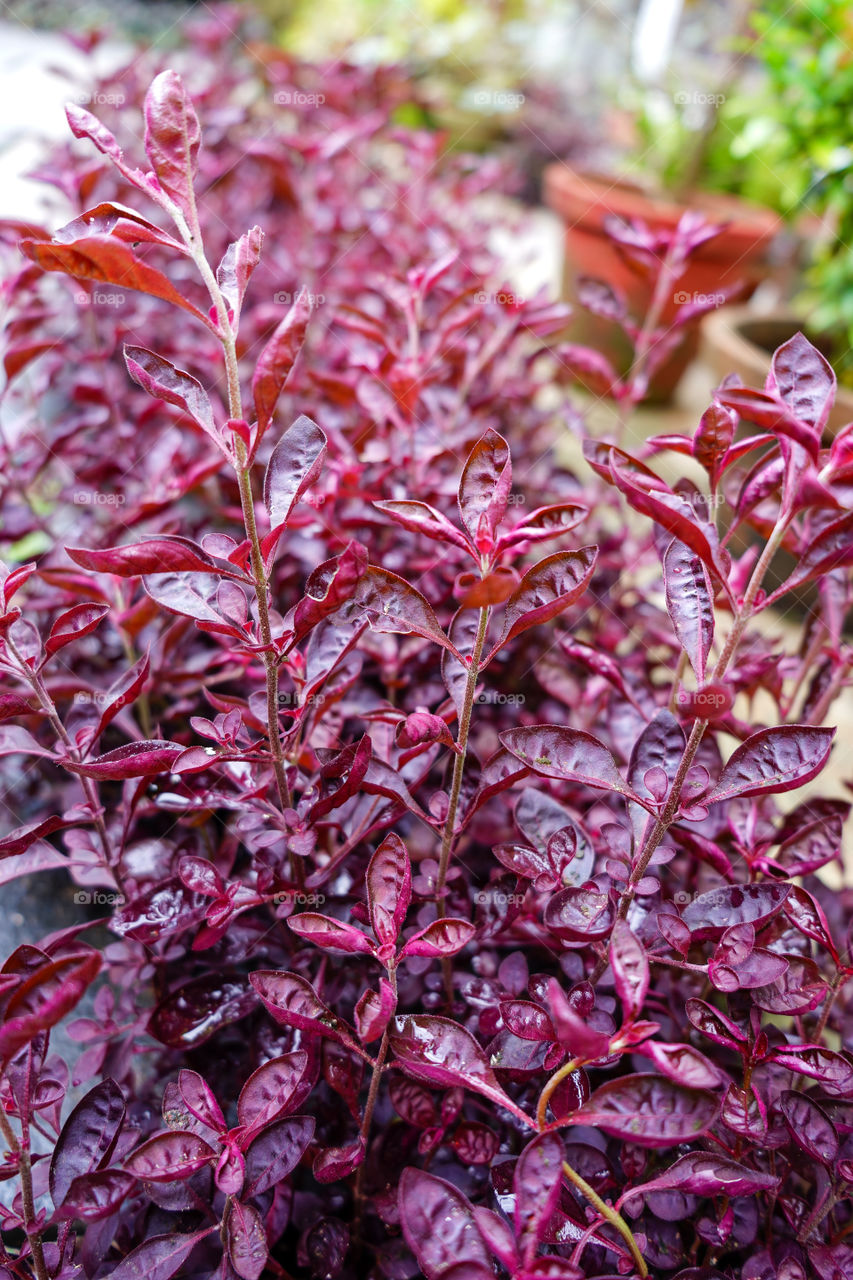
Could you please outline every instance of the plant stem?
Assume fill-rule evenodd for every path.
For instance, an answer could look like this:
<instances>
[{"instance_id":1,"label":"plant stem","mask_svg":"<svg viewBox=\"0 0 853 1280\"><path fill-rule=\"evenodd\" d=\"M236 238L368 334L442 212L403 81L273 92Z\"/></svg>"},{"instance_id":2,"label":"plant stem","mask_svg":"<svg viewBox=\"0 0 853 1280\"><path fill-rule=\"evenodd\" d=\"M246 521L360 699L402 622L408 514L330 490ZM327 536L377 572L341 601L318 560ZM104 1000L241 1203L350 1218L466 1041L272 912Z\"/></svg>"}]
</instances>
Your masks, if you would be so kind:
<instances>
[{"instance_id":1,"label":"plant stem","mask_svg":"<svg viewBox=\"0 0 853 1280\"><path fill-rule=\"evenodd\" d=\"M18 1154L24 1224L32 1255L35 1274L38 1280L48 1280L48 1273L44 1257L42 1242L40 1233L30 1231L30 1226L35 1220L35 1205L33 1191L30 1156L28 1148L18 1141L1 1106L0 1108L0 1131L10 1152Z\"/></svg>"},{"instance_id":2,"label":"plant stem","mask_svg":"<svg viewBox=\"0 0 853 1280\"><path fill-rule=\"evenodd\" d=\"M582 1058L573 1058L561 1067L553 1074L544 1087L539 1099L536 1116L537 1125L540 1130L545 1130L547 1123L547 1110L550 1099L560 1084L572 1074L582 1063Z\"/></svg>"},{"instance_id":3,"label":"plant stem","mask_svg":"<svg viewBox=\"0 0 853 1280\"><path fill-rule=\"evenodd\" d=\"M354 1192L355 1204L355 1223L354 1238L358 1242L360 1238L365 1197L363 1184L370 1130L389 1046L389 1030L387 1026L383 1033L378 1053L373 1063L372 1073L368 1096L361 1124L360 1133L364 1143L364 1159L358 1168ZM397 983L396 969L390 968L387 973L396 999Z\"/></svg>"},{"instance_id":4,"label":"plant stem","mask_svg":"<svg viewBox=\"0 0 853 1280\"><path fill-rule=\"evenodd\" d=\"M454 840L457 812L464 772L474 699L488 624L489 614L488 606L480 609L478 628L471 655L457 738L458 751L455 756L448 810L446 817L441 849L436 890L439 902L438 918L446 917L446 881Z\"/></svg>"},{"instance_id":5,"label":"plant stem","mask_svg":"<svg viewBox=\"0 0 853 1280\"><path fill-rule=\"evenodd\" d=\"M268 735L277 790L282 811L292 808L292 798L288 782L279 726L278 701L278 663L273 643L268 600L268 582L255 515L250 466L244 441L234 435L235 465L245 530L250 544L250 554L266 680ZM225 301L214 273L204 253L197 216L193 205L192 230L187 224L179 210L173 210L173 216L214 304L226 368L229 417L235 420L243 420L243 413L235 333ZM304 889L305 880L303 865L297 855L291 854L291 872L298 890Z\"/></svg>"},{"instance_id":6,"label":"plant stem","mask_svg":"<svg viewBox=\"0 0 853 1280\"><path fill-rule=\"evenodd\" d=\"M586 1198L594 1206L598 1212L624 1239L631 1253L640 1276L645 1279L649 1273L641 1252L630 1228L620 1213L604 1201L583 1177L564 1161L563 1172L568 1179Z\"/></svg>"}]
</instances>

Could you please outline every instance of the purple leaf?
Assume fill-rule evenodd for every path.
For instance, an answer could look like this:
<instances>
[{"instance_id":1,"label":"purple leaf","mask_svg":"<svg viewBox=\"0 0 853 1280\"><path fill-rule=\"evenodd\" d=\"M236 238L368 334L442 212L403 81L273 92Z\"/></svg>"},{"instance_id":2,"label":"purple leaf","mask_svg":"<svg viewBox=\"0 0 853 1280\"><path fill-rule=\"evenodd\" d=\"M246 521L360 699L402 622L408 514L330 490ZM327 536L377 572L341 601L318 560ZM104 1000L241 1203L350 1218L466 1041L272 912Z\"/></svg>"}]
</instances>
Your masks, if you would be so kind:
<instances>
[{"instance_id":1,"label":"purple leaf","mask_svg":"<svg viewBox=\"0 0 853 1280\"><path fill-rule=\"evenodd\" d=\"M0 1062L7 1061L37 1036L53 1027L75 1007L100 971L102 960L99 953L87 948L37 965L27 974L11 996L3 1011L3 1021L0 1027Z\"/></svg>"},{"instance_id":2,"label":"purple leaf","mask_svg":"<svg viewBox=\"0 0 853 1280\"><path fill-rule=\"evenodd\" d=\"M238 1123L248 1130L257 1130L279 1118L284 1111L296 1109L307 1094L304 1078L308 1062L307 1054L300 1050L268 1060L254 1071L241 1090L238 1101Z\"/></svg>"},{"instance_id":3,"label":"purple leaf","mask_svg":"<svg viewBox=\"0 0 853 1280\"><path fill-rule=\"evenodd\" d=\"M147 348L136 346L124 346L125 361L131 377L153 397L167 402L180 408L193 419L227 457L228 451L215 425L212 408L207 394L198 380ZM183 565L179 567L199 567Z\"/></svg>"},{"instance_id":4,"label":"purple leaf","mask_svg":"<svg viewBox=\"0 0 853 1280\"><path fill-rule=\"evenodd\" d=\"M703 1196L751 1196L763 1191L773 1191L779 1186L780 1178L770 1174L750 1169L727 1157L711 1152L697 1152L682 1156L666 1171L649 1182L637 1187L632 1194L640 1195L655 1191L676 1189L692 1194Z\"/></svg>"},{"instance_id":5,"label":"purple leaf","mask_svg":"<svg viewBox=\"0 0 853 1280\"><path fill-rule=\"evenodd\" d=\"M448 1182L424 1171L406 1167L401 1176L398 1195L401 1223L405 1237L427 1280L438 1280L446 1275L449 1268L459 1264L480 1265L488 1275L492 1273L490 1257L475 1221L473 1209L466 1197Z\"/></svg>"},{"instance_id":6,"label":"purple leaf","mask_svg":"<svg viewBox=\"0 0 853 1280\"><path fill-rule=\"evenodd\" d=\"M435 642L452 652L457 657L461 657L440 626L434 612L424 596L402 578L390 572L370 565L358 580L350 597L339 611L339 616L348 623L364 619L373 631L380 633L416 634Z\"/></svg>"},{"instance_id":7,"label":"purple leaf","mask_svg":"<svg viewBox=\"0 0 853 1280\"><path fill-rule=\"evenodd\" d=\"M527 629L544 623L554 618L583 594L593 575L598 551L597 547L584 547L577 551L559 552L546 558L526 572L507 603L503 634L486 662L513 638Z\"/></svg>"},{"instance_id":8,"label":"purple leaf","mask_svg":"<svg viewBox=\"0 0 853 1280\"><path fill-rule=\"evenodd\" d=\"M564 1155L562 1142L555 1133L547 1133L539 1136L525 1147L515 1166L513 1184L515 1196L514 1225L519 1251L525 1266L532 1266L539 1243L542 1239L560 1198Z\"/></svg>"},{"instance_id":9,"label":"purple leaf","mask_svg":"<svg viewBox=\"0 0 853 1280\"><path fill-rule=\"evenodd\" d=\"M715 483L734 436L734 431L737 424L737 415L731 410L715 402L703 414L693 439L692 448L693 455Z\"/></svg>"},{"instance_id":10,"label":"purple leaf","mask_svg":"<svg viewBox=\"0 0 853 1280\"><path fill-rule=\"evenodd\" d=\"M256 365L252 383L252 393L260 435L264 432L271 422L280 393L293 367L304 342L313 309L311 296L304 288L297 296L287 313L262 351Z\"/></svg>"},{"instance_id":11,"label":"purple leaf","mask_svg":"<svg viewBox=\"0 0 853 1280\"><path fill-rule=\"evenodd\" d=\"M302 414L283 434L273 449L266 469L264 481L264 500L273 533L285 526L294 506L304 492L320 474L326 456L327 444L325 433L309 418Z\"/></svg>"},{"instance_id":12,"label":"purple leaf","mask_svg":"<svg viewBox=\"0 0 853 1280\"><path fill-rule=\"evenodd\" d=\"M184 1264L198 1243L212 1233L217 1227L208 1227L189 1235L173 1233L151 1237L128 1254L109 1274L117 1280L169 1280Z\"/></svg>"},{"instance_id":13,"label":"purple leaf","mask_svg":"<svg viewBox=\"0 0 853 1280\"><path fill-rule=\"evenodd\" d=\"M349 1030L318 997L310 983L293 973L279 971L259 970L250 974L250 983L273 1018L282 1025L296 1027L304 1031L338 1040L346 1043L350 1041Z\"/></svg>"},{"instance_id":14,"label":"purple leaf","mask_svg":"<svg viewBox=\"0 0 853 1280\"><path fill-rule=\"evenodd\" d=\"M583 731L545 724L509 730L501 735L501 743L515 756L535 772L547 777L574 781L593 788L618 792L635 798L620 774L613 756L597 738Z\"/></svg>"},{"instance_id":15,"label":"purple leaf","mask_svg":"<svg viewBox=\"0 0 853 1280\"><path fill-rule=\"evenodd\" d=\"M84 603L73 607L61 615L54 624L45 642L45 652L50 656L62 649L67 644L92 632L109 612L109 606L104 604Z\"/></svg>"},{"instance_id":16,"label":"purple leaf","mask_svg":"<svg viewBox=\"0 0 853 1280\"><path fill-rule=\"evenodd\" d=\"M545 927L567 942L586 942L607 936L612 930L614 909L606 892L582 886L561 891L550 897L545 909L543 920Z\"/></svg>"},{"instance_id":17,"label":"purple leaf","mask_svg":"<svg viewBox=\"0 0 853 1280\"><path fill-rule=\"evenodd\" d=\"M667 608L677 637L689 660L699 682L704 683L706 666L714 635L713 593L707 571L701 559L682 542L674 538L664 555L663 564Z\"/></svg>"},{"instance_id":18,"label":"purple leaf","mask_svg":"<svg viewBox=\"0 0 853 1280\"><path fill-rule=\"evenodd\" d=\"M830 1095L845 1097L853 1096L853 1065L842 1054L817 1045L802 1044L781 1047L772 1051L770 1056L772 1061L790 1071L819 1081Z\"/></svg>"},{"instance_id":19,"label":"purple leaf","mask_svg":"<svg viewBox=\"0 0 853 1280\"><path fill-rule=\"evenodd\" d=\"M169 1182L187 1178L210 1162L216 1155L214 1148L198 1135L188 1131L170 1131L154 1136L144 1143L126 1159L124 1166L127 1171L141 1179L152 1182Z\"/></svg>"},{"instance_id":20,"label":"purple leaf","mask_svg":"<svg viewBox=\"0 0 853 1280\"><path fill-rule=\"evenodd\" d=\"M444 514L428 504L413 500L374 501L375 508L390 516L397 523L411 532L424 535L434 540L455 546L471 554L473 550L468 539Z\"/></svg>"},{"instance_id":21,"label":"purple leaf","mask_svg":"<svg viewBox=\"0 0 853 1280\"><path fill-rule=\"evenodd\" d=\"M254 226L229 245L217 269L217 282L233 318L231 327L236 328L249 280L260 259L264 236L262 229L258 226Z\"/></svg>"},{"instance_id":22,"label":"purple leaf","mask_svg":"<svg viewBox=\"0 0 853 1280\"><path fill-rule=\"evenodd\" d=\"M371 989L366 990L359 999L355 1008L355 1024L362 1044L371 1043L382 1036L396 1009L397 999L391 984L384 978L379 979L379 994Z\"/></svg>"},{"instance_id":23,"label":"purple leaf","mask_svg":"<svg viewBox=\"0 0 853 1280\"><path fill-rule=\"evenodd\" d=\"M485 552L492 549L498 528L505 514L512 484L512 467L509 448L503 437L490 428L472 449L463 470L458 489L458 503L463 522L478 552Z\"/></svg>"},{"instance_id":24,"label":"purple leaf","mask_svg":"<svg viewBox=\"0 0 853 1280\"><path fill-rule=\"evenodd\" d=\"M828 420L829 413L835 400L836 378L831 365L817 348L800 331L777 349L772 359L770 379L776 391L798 420L807 423L813 430L818 443Z\"/></svg>"},{"instance_id":25,"label":"purple leaf","mask_svg":"<svg viewBox=\"0 0 853 1280\"><path fill-rule=\"evenodd\" d=\"M161 189L174 201L192 229L195 223L195 203L193 191L193 181L197 171L201 132L195 111L179 75L174 70L165 70L154 79L145 98L145 149Z\"/></svg>"},{"instance_id":26,"label":"purple leaf","mask_svg":"<svg viewBox=\"0 0 853 1280\"><path fill-rule=\"evenodd\" d=\"M187 539L174 539L162 537L155 537L140 543L100 550L69 547L65 549L71 559L80 566L96 573L109 573L122 577L194 571L209 573L216 569L215 561Z\"/></svg>"},{"instance_id":27,"label":"purple leaf","mask_svg":"<svg viewBox=\"0 0 853 1280\"><path fill-rule=\"evenodd\" d=\"M781 910L788 895L789 885L779 882L764 882L760 884L742 885L726 885L695 897L685 908L682 914L682 921L691 931L694 942L722 937L725 930L736 924L746 923L760 926L768 921Z\"/></svg>"},{"instance_id":28,"label":"purple leaf","mask_svg":"<svg viewBox=\"0 0 853 1280\"><path fill-rule=\"evenodd\" d=\"M61 1206L54 1216L56 1220L81 1219L85 1221L100 1221L114 1213L134 1190L135 1178L131 1175L115 1169L104 1169L79 1175L73 1179L62 1201Z\"/></svg>"},{"instance_id":29,"label":"purple leaf","mask_svg":"<svg viewBox=\"0 0 853 1280\"><path fill-rule=\"evenodd\" d=\"M375 935L381 946L395 946L405 919L411 900L411 865L408 853L400 837L393 833L389 833L372 856L366 874L366 881L369 917Z\"/></svg>"},{"instance_id":30,"label":"purple leaf","mask_svg":"<svg viewBox=\"0 0 853 1280\"><path fill-rule=\"evenodd\" d=\"M649 967L644 947L624 920L617 920L611 933L610 961L613 969L616 991L622 1003L625 1021L636 1019L642 1010L649 987Z\"/></svg>"},{"instance_id":31,"label":"purple leaf","mask_svg":"<svg viewBox=\"0 0 853 1280\"><path fill-rule=\"evenodd\" d=\"M348 954L374 954L375 946L363 932L354 926L313 912L306 912L288 918L287 922L290 929L302 939L324 949Z\"/></svg>"},{"instance_id":32,"label":"purple leaf","mask_svg":"<svg viewBox=\"0 0 853 1280\"><path fill-rule=\"evenodd\" d=\"M813 1098L801 1092L787 1091L781 1095L779 1106L786 1123L794 1140L808 1156L831 1167L838 1157L839 1145L838 1135L826 1112Z\"/></svg>"},{"instance_id":33,"label":"purple leaf","mask_svg":"<svg viewBox=\"0 0 853 1280\"><path fill-rule=\"evenodd\" d=\"M462 919L450 918L441 918L422 929L409 938L400 953L400 959L412 956L424 956L432 958L455 955L465 947L475 935L476 929L474 925Z\"/></svg>"},{"instance_id":34,"label":"purple leaf","mask_svg":"<svg viewBox=\"0 0 853 1280\"><path fill-rule=\"evenodd\" d=\"M189 1112L214 1132L223 1132L227 1127L221 1110L215 1096L200 1074L192 1070L182 1069L178 1077L178 1086L181 1099Z\"/></svg>"},{"instance_id":35,"label":"purple leaf","mask_svg":"<svg viewBox=\"0 0 853 1280\"><path fill-rule=\"evenodd\" d=\"M257 1209L236 1199L231 1199L228 1213L224 1220L225 1240L231 1265L241 1280L259 1280L265 1269L268 1255L268 1247L263 1221Z\"/></svg>"},{"instance_id":36,"label":"purple leaf","mask_svg":"<svg viewBox=\"0 0 853 1280\"><path fill-rule=\"evenodd\" d=\"M621 1077L602 1084L570 1118L573 1123L588 1124L603 1129L608 1133L643 1147L667 1147L697 1138L711 1127L719 1112L719 1102L715 1095L705 1090L687 1088L661 1076L640 1074Z\"/></svg>"},{"instance_id":37,"label":"purple leaf","mask_svg":"<svg viewBox=\"0 0 853 1280\"><path fill-rule=\"evenodd\" d=\"M96 1172L111 1154L124 1120L126 1107L123 1094L116 1082L108 1077L89 1091L77 1104L63 1126L51 1159L49 1184L51 1195L56 1206L62 1205L74 1180L82 1175Z\"/></svg>"},{"instance_id":38,"label":"purple leaf","mask_svg":"<svg viewBox=\"0 0 853 1280\"><path fill-rule=\"evenodd\" d=\"M729 758L716 785L702 797L703 805L736 797L792 790L815 777L823 768L829 756L835 729L809 726L782 725L761 730L751 735Z\"/></svg>"},{"instance_id":39,"label":"purple leaf","mask_svg":"<svg viewBox=\"0 0 853 1280\"><path fill-rule=\"evenodd\" d=\"M246 1154L246 1194L250 1196L262 1195L287 1177L297 1165L312 1139L315 1125L314 1117L294 1116L275 1122L263 1130L250 1145Z\"/></svg>"},{"instance_id":40,"label":"purple leaf","mask_svg":"<svg viewBox=\"0 0 853 1280\"><path fill-rule=\"evenodd\" d=\"M79 762L67 758L62 761L67 769L82 776L99 780L118 780L150 776L171 771L172 764L183 749L179 744L161 740L151 740L131 743L84 762Z\"/></svg>"},{"instance_id":41,"label":"purple leaf","mask_svg":"<svg viewBox=\"0 0 853 1280\"><path fill-rule=\"evenodd\" d=\"M447 1018L430 1015L402 1015L394 1019L390 1045L399 1062L418 1080L449 1087L463 1086L485 1096L495 1103L518 1114L518 1109L500 1087L484 1052L469 1031Z\"/></svg>"}]
</instances>

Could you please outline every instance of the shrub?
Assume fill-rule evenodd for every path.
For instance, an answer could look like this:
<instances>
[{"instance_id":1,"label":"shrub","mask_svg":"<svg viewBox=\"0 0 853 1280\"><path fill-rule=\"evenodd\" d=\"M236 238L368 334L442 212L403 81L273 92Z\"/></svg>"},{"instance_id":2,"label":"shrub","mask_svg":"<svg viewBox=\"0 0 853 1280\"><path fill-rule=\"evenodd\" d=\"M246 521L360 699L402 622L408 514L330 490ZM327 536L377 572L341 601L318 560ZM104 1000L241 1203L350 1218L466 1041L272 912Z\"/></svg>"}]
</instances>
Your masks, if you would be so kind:
<instances>
[{"instance_id":1,"label":"shrub","mask_svg":"<svg viewBox=\"0 0 853 1280\"><path fill-rule=\"evenodd\" d=\"M3 571L1 745L15 827L0 842L2 879L65 867L87 912L74 926L16 950L0 971L4 1175L14 1188L3 1209L5 1275L20 1277L335 1276L474 1280L555 1276L834 1277L850 1271L853 1064L846 1047L849 961L845 900L815 875L838 860L848 804L809 793L783 810L775 798L817 777L833 749L825 718L849 675L851 428L821 447L835 378L803 337L778 350L765 391L722 385L692 436L657 437L637 458L614 443L590 439L583 482L546 459L540 391L557 364L541 342L560 317L543 304L495 300L455 219L486 170L428 178L432 141L375 123L396 158L393 216L366 171L364 104L384 74L337 69L291 142L243 137L236 70L200 94L214 146L203 152L194 104L175 71L160 71L144 98L146 172L91 113L72 107L68 121L118 172L72 159L57 174L81 213L53 237L19 226L28 263L10 282L9 400L18 420L3 466L9 536L41 556ZM789 653L755 618L816 582L800 645ZM121 303L88 303L72 328L53 301L66 289L123 294ZM645 461L664 449L689 458L701 481L665 482ZM630 405L652 363L652 325L643 325L636 378L610 392ZM274 211L276 236L231 221L252 203ZM654 272L657 247L621 228L625 252ZM276 325L268 284L276 275L294 299ZM79 1055L51 1053L50 1033L64 1022ZM767 575L787 552L798 561L776 589ZM295 84L311 84L312 69L286 64Z\"/></svg>"}]
</instances>

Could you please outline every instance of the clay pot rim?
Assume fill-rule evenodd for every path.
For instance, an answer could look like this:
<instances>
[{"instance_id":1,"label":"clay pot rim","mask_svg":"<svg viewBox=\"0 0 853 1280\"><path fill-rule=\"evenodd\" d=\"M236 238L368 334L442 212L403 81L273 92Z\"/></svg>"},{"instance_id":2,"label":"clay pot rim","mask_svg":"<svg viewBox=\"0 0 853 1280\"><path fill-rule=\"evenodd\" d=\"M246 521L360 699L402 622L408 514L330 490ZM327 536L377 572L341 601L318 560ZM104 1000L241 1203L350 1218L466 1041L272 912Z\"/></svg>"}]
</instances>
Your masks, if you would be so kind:
<instances>
[{"instance_id":1,"label":"clay pot rim","mask_svg":"<svg viewBox=\"0 0 853 1280\"><path fill-rule=\"evenodd\" d=\"M621 217L638 217L654 225L675 226L686 208L694 208L727 221L723 239L730 241L743 238L753 244L757 241L769 240L782 228L783 220L775 211L732 195L699 191L689 205L681 204L666 196L659 197L626 178L575 169L561 161L546 165L543 177L543 191L545 203L575 225L585 229L599 227L604 213L612 213Z\"/></svg>"}]
</instances>

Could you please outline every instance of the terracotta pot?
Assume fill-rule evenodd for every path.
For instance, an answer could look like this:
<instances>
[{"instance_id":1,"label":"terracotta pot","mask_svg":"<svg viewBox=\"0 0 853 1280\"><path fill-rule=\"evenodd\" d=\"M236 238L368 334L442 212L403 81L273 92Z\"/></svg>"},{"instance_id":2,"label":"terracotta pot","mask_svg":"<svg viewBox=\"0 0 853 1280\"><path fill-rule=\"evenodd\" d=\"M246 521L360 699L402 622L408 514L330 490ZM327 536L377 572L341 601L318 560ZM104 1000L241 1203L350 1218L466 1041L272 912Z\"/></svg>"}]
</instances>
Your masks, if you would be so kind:
<instances>
[{"instance_id":1,"label":"terracotta pot","mask_svg":"<svg viewBox=\"0 0 853 1280\"><path fill-rule=\"evenodd\" d=\"M745 307L725 307L704 317L701 328L701 350L703 358L720 380L731 372L737 373L746 385L762 389L769 371L772 353L800 329L806 330L805 322L791 313L755 314ZM853 420L853 391L846 387L839 387L828 422L828 431L833 434ZM832 339L806 331L807 336L829 359L832 354Z\"/></svg>"},{"instance_id":2,"label":"terracotta pot","mask_svg":"<svg viewBox=\"0 0 853 1280\"><path fill-rule=\"evenodd\" d=\"M687 206L651 197L633 184L575 171L562 163L547 166L544 176L544 200L565 222L564 292L569 301L576 301L575 278L582 275L605 280L625 294L632 315L642 319L650 299L649 283L627 265L604 230L604 219L611 215L626 219L640 219L653 228L674 229ZM741 297L748 297L767 272L768 249L782 222L776 213L729 196L700 193L689 207L704 212L711 221L727 224L721 234L698 249L663 313L663 322L671 319L687 296L716 294L742 281ZM630 367L631 351L619 327L576 308L568 339L590 345L606 354L622 374ZM699 318L684 328L682 340L654 377L647 400L668 400L698 346Z\"/></svg>"}]
</instances>

